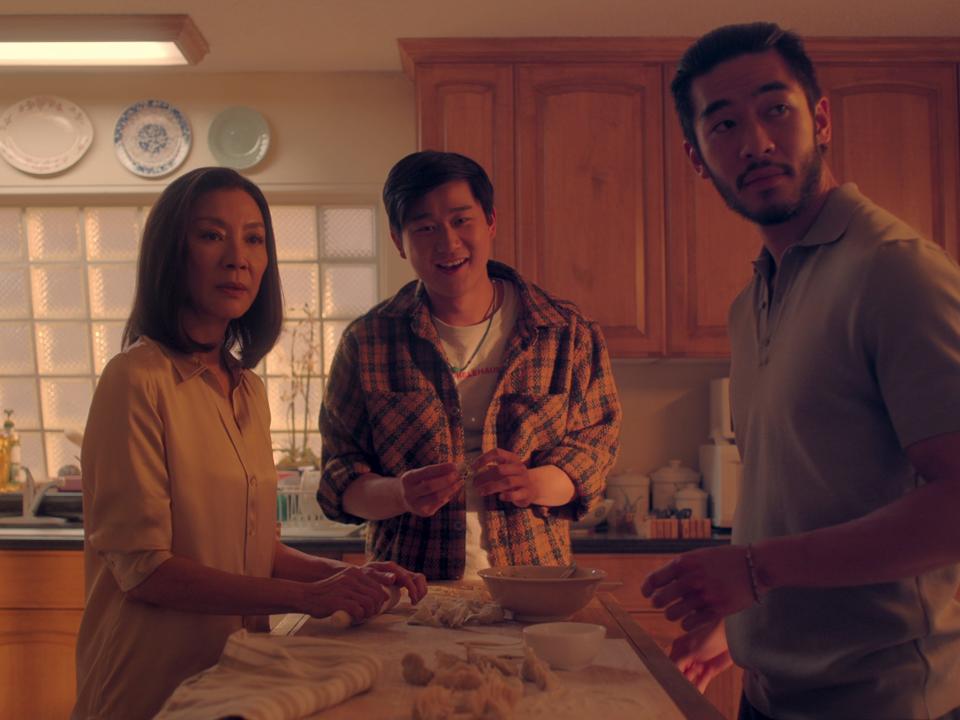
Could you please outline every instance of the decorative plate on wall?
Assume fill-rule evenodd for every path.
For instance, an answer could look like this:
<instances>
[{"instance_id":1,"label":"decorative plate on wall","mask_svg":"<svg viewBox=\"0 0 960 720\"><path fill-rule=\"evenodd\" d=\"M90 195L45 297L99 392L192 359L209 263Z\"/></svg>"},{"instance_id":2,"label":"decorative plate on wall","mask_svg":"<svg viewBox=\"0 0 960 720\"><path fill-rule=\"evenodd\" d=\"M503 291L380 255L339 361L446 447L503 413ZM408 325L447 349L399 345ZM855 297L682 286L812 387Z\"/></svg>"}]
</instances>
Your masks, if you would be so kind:
<instances>
[{"instance_id":1,"label":"decorative plate on wall","mask_svg":"<svg viewBox=\"0 0 960 720\"><path fill-rule=\"evenodd\" d=\"M208 133L208 146L219 164L230 168L241 169L252 167L261 161L266 154L270 141L269 128L265 119L258 111L248 107L230 107L219 113L213 120Z\"/></svg>"},{"instance_id":2,"label":"decorative plate on wall","mask_svg":"<svg viewBox=\"0 0 960 720\"><path fill-rule=\"evenodd\" d=\"M0 155L12 166L26 173L46 175L63 171L77 162L90 147L93 137L93 127L87 114L76 104L59 97L39 95L24 99L8 108L0 117Z\"/></svg>"},{"instance_id":3,"label":"decorative plate on wall","mask_svg":"<svg viewBox=\"0 0 960 720\"><path fill-rule=\"evenodd\" d=\"M162 100L151 99L135 103L124 110L118 119L114 131L114 147L121 164L131 172L144 177L159 177L170 173L183 163L190 149L192 137L190 126L184 114L175 107Z\"/></svg>"}]
</instances>

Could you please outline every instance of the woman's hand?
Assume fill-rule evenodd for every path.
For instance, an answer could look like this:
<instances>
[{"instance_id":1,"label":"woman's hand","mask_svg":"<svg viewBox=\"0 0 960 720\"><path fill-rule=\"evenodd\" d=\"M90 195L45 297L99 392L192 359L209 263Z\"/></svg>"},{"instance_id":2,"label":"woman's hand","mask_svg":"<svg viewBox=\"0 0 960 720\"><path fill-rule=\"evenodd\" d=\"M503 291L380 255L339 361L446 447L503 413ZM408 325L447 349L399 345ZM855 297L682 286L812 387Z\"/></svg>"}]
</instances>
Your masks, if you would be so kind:
<instances>
[{"instance_id":1,"label":"woman's hand","mask_svg":"<svg viewBox=\"0 0 960 720\"><path fill-rule=\"evenodd\" d=\"M403 504L407 511L421 517L429 517L433 515L459 492L463 485L463 479L455 463L441 463L404 472L400 477Z\"/></svg>"},{"instance_id":2,"label":"woman's hand","mask_svg":"<svg viewBox=\"0 0 960 720\"><path fill-rule=\"evenodd\" d=\"M474 482L480 497L496 494L500 501L512 503L519 507L528 507L533 501L536 491L535 483L527 466L519 456L507 450L496 448L481 455L474 463Z\"/></svg>"},{"instance_id":3,"label":"woman's hand","mask_svg":"<svg viewBox=\"0 0 960 720\"><path fill-rule=\"evenodd\" d=\"M427 582L425 577L422 573L412 572L393 562L387 561L374 561L361 566L362 570L382 585L393 586L406 589L412 604L418 603L427 593Z\"/></svg>"},{"instance_id":4,"label":"woman's hand","mask_svg":"<svg viewBox=\"0 0 960 720\"><path fill-rule=\"evenodd\" d=\"M326 617L339 610L345 611L356 622L360 622L378 613L388 597L381 582L375 577L376 571L365 571L362 567L350 566L325 579L315 582L301 584L304 590L299 605L299 611L315 617Z\"/></svg>"},{"instance_id":5,"label":"woman's hand","mask_svg":"<svg viewBox=\"0 0 960 720\"><path fill-rule=\"evenodd\" d=\"M692 632L682 635L674 640L670 649L670 657L676 664L681 673L703 694L711 681L717 675L733 665L728 648L724 623L720 620L711 625L706 625Z\"/></svg>"},{"instance_id":6,"label":"woman's hand","mask_svg":"<svg viewBox=\"0 0 960 720\"><path fill-rule=\"evenodd\" d=\"M680 620L683 630L691 631L706 625L712 625L723 618L752 606L757 602L754 596L744 546L726 546L685 552L663 567L648 575L641 588L643 595L652 599L655 608L666 608L665 617L670 620Z\"/></svg>"}]
</instances>

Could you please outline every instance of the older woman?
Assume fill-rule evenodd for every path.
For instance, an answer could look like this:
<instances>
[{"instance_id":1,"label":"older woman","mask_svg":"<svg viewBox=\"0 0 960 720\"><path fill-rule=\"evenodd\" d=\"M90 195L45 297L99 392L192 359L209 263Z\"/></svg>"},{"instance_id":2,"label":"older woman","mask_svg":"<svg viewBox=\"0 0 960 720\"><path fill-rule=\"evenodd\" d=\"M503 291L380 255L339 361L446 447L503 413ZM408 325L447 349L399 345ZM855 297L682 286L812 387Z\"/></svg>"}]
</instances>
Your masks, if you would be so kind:
<instances>
[{"instance_id":1,"label":"older woman","mask_svg":"<svg viewBox=\"0 0 960 720\"><path fill-rule=\"evenodd\" d=\"M73 718L150 718L183 679L217 662L228 635L242 627L263 628L266 613L299 612L323 617L341 609L359 620L376 613L387 597L383 585L405 586L414 603L426 593L425 579L392 563L372 563L362 568L302 554L279 543L276 528L276 477L270 441L268 404L262 381L251 371L274 344L282 324L282 303L275 243L268 206L259 188L232 170L202 167L178 179L164 191L147 219L139 261L136 297L123 337L124 350L106 366L91 404L82 453L84 483L86 602L77 647L78 699Z\"/></svg>"}]
</instances>

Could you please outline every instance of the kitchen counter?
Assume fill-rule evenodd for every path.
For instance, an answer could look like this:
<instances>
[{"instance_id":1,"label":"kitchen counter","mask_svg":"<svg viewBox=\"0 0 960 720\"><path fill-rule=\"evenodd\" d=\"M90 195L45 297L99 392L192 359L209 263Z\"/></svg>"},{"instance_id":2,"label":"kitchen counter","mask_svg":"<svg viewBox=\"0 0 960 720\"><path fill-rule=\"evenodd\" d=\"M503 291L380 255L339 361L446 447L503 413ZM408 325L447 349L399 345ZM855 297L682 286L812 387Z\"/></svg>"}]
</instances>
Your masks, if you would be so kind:
<instances>
[{"instance_id":1,"label":"kitchen counter","mask_svg":"<svg viewBox=\"0 0 960 720\"><path fill-rule=\"evenodd\" d=\"M20 494L0 494L0 549L82 549L83 542L81 493L63 492L50 492L44 498L38 512L70 519L66 526L46 528L3 528L3 516L11 516L20 513ZM670 554L729 543L729 533L716 533L710 539L647 539L629 534L576 530L571 533L571 544L575 554ZM282 537L285 543L307 553L331 556L339 556L345 553L355 554L364 552L364 540L361 530L352 530L352 526L345 526L331 523L327 529L319 531L299 531L294 527L284 527Z\"/></svg>"},{"instance_id":2,"label":"kitchen counter","mask_svg":"<svg viewBox=\"0 0 960 720\"><path fill-rule=\"evenodd\" d=\"M681 674L645 631L633 621L612 596L601 593L585 608L574 615L571 620L601 624L608 630L603 649L592 665L577 671L558 671L562 688L553 695L528 694L513 712L519 718L551 716L560 720L590 716L599 711L610 720L633 719L641 707L643 716L658 720L722 720L722 716ZM522 624L513 622L455 630L407 625L403 619L410 613L409 606L402 602L394 610L359 626L345 630L332 628L327 621L287 615L272 631L277 635L293 635L345 640L375 652L384 661L381 676L373 690L309 717L319 720L346 720L359 717L409 718L412 700L420 690L404 683L400 676L400 658L414 646L431 667L435 664L434 652L439 649L462 657L464 644L510 648L506 652L517 652Z\"/></svg>"},{"instance_id":3,"label":"kitchen counter","mask_svg":"<svg viewBox=\"0 0 960 720\"><path fill-rule=\"evenodd\" d=\"M673 539L646 539L631 535L609 533L594 533L586 535L574 534L570 540L574 554L671 554L699 548L729 544L729 535L716 534L713 538L693 540ZM83 546L83 530L81 525L72 522L63 527L39 528L16 528L2 527L2 516L0 516L0 549L65 550L81 550ZM333 537L298 534L295 529L285 530L281 538L287 544L306 553L329 556L339 556L345 553L355 554L364 552L364 538L360 535Z\"/></svg>"}]
</instances>

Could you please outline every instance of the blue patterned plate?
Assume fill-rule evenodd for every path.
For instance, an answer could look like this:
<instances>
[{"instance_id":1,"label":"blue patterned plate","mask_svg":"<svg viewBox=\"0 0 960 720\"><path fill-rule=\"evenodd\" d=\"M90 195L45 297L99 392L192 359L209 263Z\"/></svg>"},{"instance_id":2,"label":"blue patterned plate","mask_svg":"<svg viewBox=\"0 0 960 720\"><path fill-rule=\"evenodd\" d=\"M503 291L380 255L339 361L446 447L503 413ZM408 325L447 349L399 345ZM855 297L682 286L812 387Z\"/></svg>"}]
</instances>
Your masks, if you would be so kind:
<instances>
[{"instance_id":1,"label":"blue patterned plate","mask_svg":"<svg viewBox=\"0 0 960 720\"><path fill-rule=\"evenodd\" d=\"M250 107L230 107L219 113L212 121L208 136L208 144L212 153L220 165L236 169L242 169L252 167L261 161L268 150L270 139L269 129L266 121L260 113Z\"/></svg>"},{"instance_id":2,"label":"blue patterned plate","mask_svg":"<svg viewBox=\"0 0 960 720\"><path fill-rule=\"evenodd\" d=\"M183 113L165 101L151 99L135 103L124 110L118 119L114 131L114 147L121 164L132 173L145 177L159 177L170 173L182 164L186 158L191 145L192 134L188 121Z\"/></svg>"}]
</instances>

